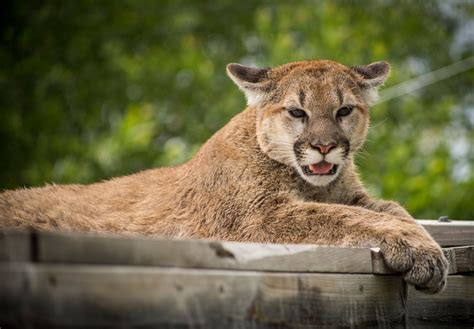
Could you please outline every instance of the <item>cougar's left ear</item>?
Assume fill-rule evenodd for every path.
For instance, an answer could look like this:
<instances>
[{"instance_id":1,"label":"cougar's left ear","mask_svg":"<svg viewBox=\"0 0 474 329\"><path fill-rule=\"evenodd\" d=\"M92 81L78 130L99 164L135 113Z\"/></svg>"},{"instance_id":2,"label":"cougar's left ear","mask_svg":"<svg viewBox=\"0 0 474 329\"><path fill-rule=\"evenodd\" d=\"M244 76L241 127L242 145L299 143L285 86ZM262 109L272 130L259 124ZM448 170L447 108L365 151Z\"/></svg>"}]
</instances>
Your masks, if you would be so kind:
<instances>
[{"instance_id":1,"label":"cougar's left ear","mask_svg":"<svg viewBox=\"0 0 474 329\"><path fill-rule=\"evenodd\" d=\"M233 63L227 65L227 74L244 93L247 99L248 105L257 105L267 97L271 87L271 82L268 77L269 68L263 68L251 67Z\"/></svg>"},{"instance_id":2,"label":"cougar's left ear","mask_svg":"<svg viewBox=\"0 0 474 329\"><path fill-rule=\"evenodd\" d=\"M358 78L358 83L361 88L365 93L364 95L369 105L375 103L378 97L378 87L382 85L388 77L390 70L390 66L387 62L383 61L379 61L365 66L357 66L351 67L351 70L357 74Z\"/></svg>"}]
</instances>

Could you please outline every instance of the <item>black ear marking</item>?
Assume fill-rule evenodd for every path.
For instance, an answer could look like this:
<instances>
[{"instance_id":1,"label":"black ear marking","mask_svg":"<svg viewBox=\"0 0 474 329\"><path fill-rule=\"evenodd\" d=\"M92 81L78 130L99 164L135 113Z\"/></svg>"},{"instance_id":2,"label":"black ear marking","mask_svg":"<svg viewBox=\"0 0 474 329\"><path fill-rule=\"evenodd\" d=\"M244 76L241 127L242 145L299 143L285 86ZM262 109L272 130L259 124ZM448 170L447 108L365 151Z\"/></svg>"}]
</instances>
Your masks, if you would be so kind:
<instances>
[{"instance_id":1,"label":"black ear marking","mask_svg":"<svg viewBox=\"0 0 474 329\"><path fill-rule=\"evenodd\" d=\"M355 66L350 68L362 78L362 84L371 87L376 87L384 83L390 71L390 66L387 62L383 61L379 61L365 66Z\"/></svg>"},{"instance_id":2,"label":"black ear marking","mask_svg":"<svg viewBox=\"0 0 474 329\"><path fill-rule=\"evenodd\" d=\"M379 61L381 62L376 62L368 65L366 66L356 66L352 67L353 70L360 74L363 78L368 79L374 79L388 74L390 70L390 66L387 62L383 61Z\"/></svg>"},{"instance_id":3,"label":"black ear marking","mask_svg":"<svg viewBox=\"0 0 474 329\"><path fill-rule=\"evenodd\" d=\"M232 63L227 65L228 72L236 78L243 81L250 83L257 83L262 81L266 79L269 68L261 68L245 66L244 65Z\"/></svg>"},{"instance_id":4,"label":"black ear marking","mask_svg":"<svg viewBox=\"0 0 474 329\"><path fill-rule=\"evenodd\" d=\"M227 65L227 69L226 70L228 75L231 79L244 93L247 99L247 105L256 105L262 103L262 101L270 96L270 92L272 88L272 80L268 77L268 73L272 69L268 68L261 68L245 66L240 64L231 63Z\"/></svg>"}]
</instances>

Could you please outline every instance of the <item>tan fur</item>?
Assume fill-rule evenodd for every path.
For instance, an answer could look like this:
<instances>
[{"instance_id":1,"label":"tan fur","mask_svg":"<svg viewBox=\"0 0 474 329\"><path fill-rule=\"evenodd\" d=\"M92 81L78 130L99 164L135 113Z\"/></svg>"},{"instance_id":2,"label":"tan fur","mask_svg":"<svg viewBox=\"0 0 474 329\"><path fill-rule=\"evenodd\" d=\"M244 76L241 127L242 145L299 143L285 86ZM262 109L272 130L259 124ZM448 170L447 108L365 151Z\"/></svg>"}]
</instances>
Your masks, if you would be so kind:
<instances>
[{"instance_id":1,"label":"tan fur","mask_svg":"<svg viewBox=\"0 0 474 329\"><path fill-rule=\"evenodd\" d=\"M445 285L447 263L440 248L423 228L400 206L394 202L371 199L365 191L354 168L353 157L364 141L369 121L368 106L373 99L377 88L388 75L388 63L376 63L369 66L352 68L330 61L307 61L288 64L271 69L254 69L237 65L228 65L228 74L247 95L250 106L208 140L192 160L178 167L155 169L90 185L49 185L45 187L2 192L0 196L0 227L18 227L45 230L96 232L110 232L156 236L218 239L240 241L285 243L308 243L326 245L380 247L389 267L406 273L404 279L430 292L439 292ZM322 155L310 146L311 142L324 144L333 143L338 145L325 156L329 162L338 164L336 175L308 176L301 171L301 165L319 162ZM351 115L337 119L337 110L348 104L355 106ZM307 119L296 119L287 111L295 106L307 112Z\"/></svg>"}]
</instances>

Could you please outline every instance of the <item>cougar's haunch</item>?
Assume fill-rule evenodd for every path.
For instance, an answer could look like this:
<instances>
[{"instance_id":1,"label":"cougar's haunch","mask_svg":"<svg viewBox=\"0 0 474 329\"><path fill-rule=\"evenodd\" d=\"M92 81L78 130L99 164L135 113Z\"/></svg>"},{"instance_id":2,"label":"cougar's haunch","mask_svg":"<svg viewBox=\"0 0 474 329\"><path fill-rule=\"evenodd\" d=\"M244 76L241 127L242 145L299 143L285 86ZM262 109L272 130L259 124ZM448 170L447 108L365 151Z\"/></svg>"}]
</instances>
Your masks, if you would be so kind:
<instances>
[{"instance_id":1,"label":"cougar's haunch","mask_svg":"<svg viewBox=\"0 0 474 329\"><path fill-rule=\"evenodd\" d=\"M229 63L227 73L247 97L249 106L209 139L189 162L176 167L155 169L90 185L49 185L42 188L22 189L3 192L0 196L0 227L19 227L45 230L110 232L173 237L206 238L241 241L286 243L306 243L326 245L380 247L389 267L405 273L405 279L427 292L435 293L444 289L447 272L447 262L439 246L419 224L397 203L373 199L367 194L356 173L353 160L354 155L364 142L369 124L369 106L376 99L377 89L389 75L389 65L385 62L378 62L365 66L348 67L332 61L318 60L291 63L274 68L264 69Z\"/></svg>"}]
</instances>

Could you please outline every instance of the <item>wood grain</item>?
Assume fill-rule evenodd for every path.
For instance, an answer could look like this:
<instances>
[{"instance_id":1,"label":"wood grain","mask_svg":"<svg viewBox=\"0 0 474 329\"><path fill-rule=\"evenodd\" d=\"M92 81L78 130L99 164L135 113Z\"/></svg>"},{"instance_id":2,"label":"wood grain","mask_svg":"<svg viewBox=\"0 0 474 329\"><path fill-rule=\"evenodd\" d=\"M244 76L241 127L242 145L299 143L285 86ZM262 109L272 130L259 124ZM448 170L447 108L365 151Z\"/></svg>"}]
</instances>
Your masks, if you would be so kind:
<instances>
[{"instance_id":1,"label":"wood grain","mask_svg":"<svg viewBox=\"0 0 474 329\"><path fill-rule=\"evenodd\" d=\"M26 261L30 261L33 248L32 243L32 233L28 231L6 230L0 230L0 261L17 262Z\"/></svg>"},{"instance_id":2,"label":"wood grain","mask_svg":"<svg viewBox=\"0 0 474 329\"><path fill-rule=\"evenodd\" d=\"M474 245L474 221L461 221L441 222L433 220L417 220L432 236L442 247L459 246Z\"/></svg>"},{"instance_id":3,"label":"wood grain","mask_svg":"<svg viewBox=\"0 0 474 329\"><path fill-rule=\"evenodd\" d=\"M457 275L453 276L449 276L446 289L442 293L435 295L428 295L417 291L413 288L409 289L407 308L408 306L408 319L411 328L458 328L467 328L472 329L474 326L474 276L466 276Z\"/></svg>"},{"instance_id":4,"label":"wood grain","mask_svg":"<svg viewBox=\"0 0 474 329\"><path fill-rule=\"evenodd\" d=\"M174 267L189 268L252 270L288 272L355 273L394 274L386 265L379 248L362 248L332 247L309 245L288 245L243 243L197 240L178 240L80 234L76 233L56 233L34 232L0 231L0 261L28 261L32 259L37 262L84 264ZM474 246L465 246L443 249L450 263L449 274L474 272Z\"/></svg>"},{"instance_id":5,"label":"wood grain","mask_svg":"<svg viewBox=\"0 0 474 329\"><path fill-rule=\"evenodd\" d=\"M0 309L4 310L5 304L10 306L8 314L1 311L0 322L6 326L27 324L31 327L65 328L90 327L113 328L121 327L134 328L295 328L329 328L340 327L363 328L404 328L405 317L403 284L399 276L375 276L367 274L331 274L275 273L256 272L108 266L34 265L11 265L0 265L0 295L5 296L0 303ZM8 278L14 284L7 284L4 278Z\"/></svg>"},{"instance_id":6,"label":"wood grain","mask_svg":"<svg viewBox=\"0 0 474 329\"><path fill-rule=\"evenodd\" d=\"M449 274L474 272L474 246L461 246L463 247L444 248L443 250L449 262Z\"/></svg>"},{"instance_id":7,"label":"wood grain","mask_svg":"<svg viewBox=\"0 0 474 329\"><path fill-rule=\"evenodd\" d=\"M38 233L38 261L54 263L69 263L148 266L192 268L256 270L292 272L360 273L373 273L372 252L369 248L352 248L330 247L310 245L288 245L245 243L193 240L150 239L144 238L129 238L114 236L100 236L77 234ZM378 264L378 273L384 273L383 264Z\"/></svg>"}]
</instances>

